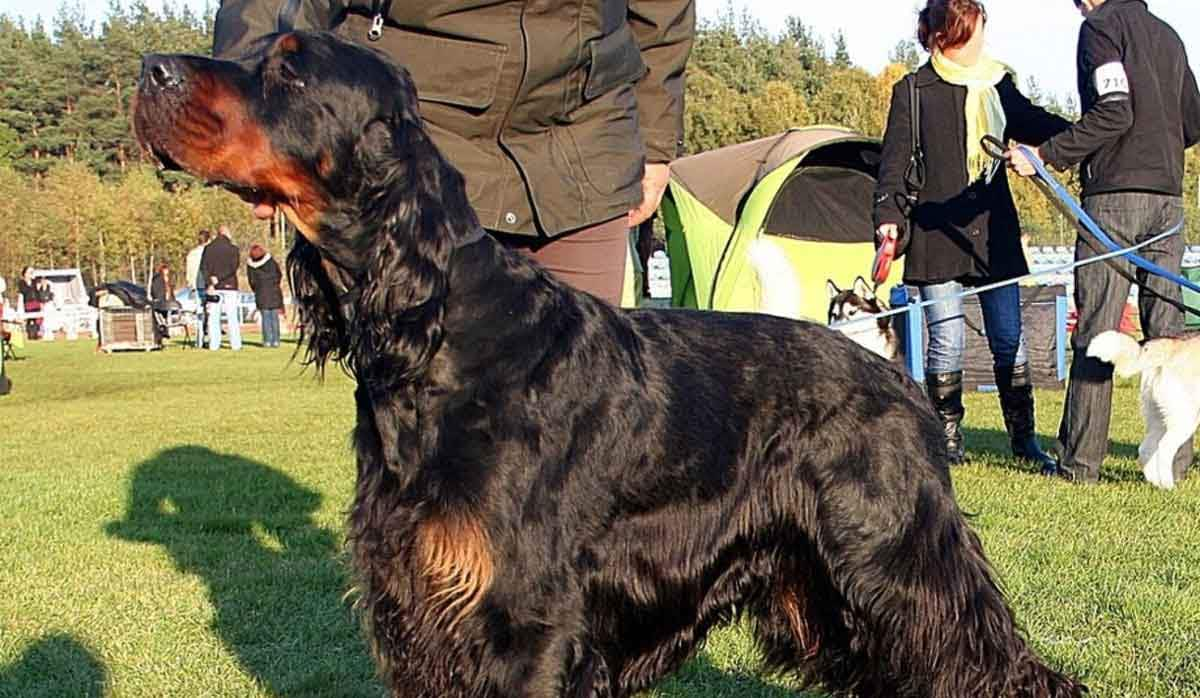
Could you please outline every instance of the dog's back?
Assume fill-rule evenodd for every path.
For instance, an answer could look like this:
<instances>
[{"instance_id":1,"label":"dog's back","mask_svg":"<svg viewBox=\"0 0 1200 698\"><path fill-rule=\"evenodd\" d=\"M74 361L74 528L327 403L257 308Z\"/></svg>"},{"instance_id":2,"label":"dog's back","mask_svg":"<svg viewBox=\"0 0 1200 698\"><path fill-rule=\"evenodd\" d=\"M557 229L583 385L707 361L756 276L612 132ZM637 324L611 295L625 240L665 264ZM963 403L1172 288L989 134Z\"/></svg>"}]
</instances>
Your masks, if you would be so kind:
<instances>
[{"instance_id":1,"label":"dog's back","mask_svg":"<svg viewBox=\"0 0 1200 698\"><path fill-rule=\"evenodd\" d=\"M1112 364L1118 376L1127 377L1139 374L1147 370L1163 367L1179 362L1178 369L1186 370L1189 366L1200 365L1200 336L1188 339L1170 338L1162 338L1151 340L1142 345L1128 335L1115 331L1106 331L1097 336L1088 344L1087 356Z\"/></svg>"}]
</instances>

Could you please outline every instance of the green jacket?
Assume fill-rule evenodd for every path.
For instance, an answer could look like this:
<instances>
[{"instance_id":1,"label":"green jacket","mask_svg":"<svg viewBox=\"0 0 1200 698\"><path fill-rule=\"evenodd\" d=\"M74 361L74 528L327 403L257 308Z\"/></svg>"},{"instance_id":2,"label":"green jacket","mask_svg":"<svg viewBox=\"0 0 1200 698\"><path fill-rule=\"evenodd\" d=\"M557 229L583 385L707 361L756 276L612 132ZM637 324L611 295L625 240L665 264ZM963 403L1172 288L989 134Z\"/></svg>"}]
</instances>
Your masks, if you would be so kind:
<instances>
[{"instance_id":1,"label":"green jacket","mask_svg":"<svg viewBox=\"0 0 1200 698\"><path fill-rule=\"evenodd\" d=\"M411 71L420 97L422 115L437 145L466 178L469 197L484 226L490 230L529 235L553 236L618 217L641 202L644 162L670 162L682 146L684 71L696 28L693 0L223 0L216 16L214 54L218 57L237 57L249 43L266 34L294 29L325 30L384 51ZM385 21L377 39L369 37L375 17Z\"/></svg>"}]
</instances>

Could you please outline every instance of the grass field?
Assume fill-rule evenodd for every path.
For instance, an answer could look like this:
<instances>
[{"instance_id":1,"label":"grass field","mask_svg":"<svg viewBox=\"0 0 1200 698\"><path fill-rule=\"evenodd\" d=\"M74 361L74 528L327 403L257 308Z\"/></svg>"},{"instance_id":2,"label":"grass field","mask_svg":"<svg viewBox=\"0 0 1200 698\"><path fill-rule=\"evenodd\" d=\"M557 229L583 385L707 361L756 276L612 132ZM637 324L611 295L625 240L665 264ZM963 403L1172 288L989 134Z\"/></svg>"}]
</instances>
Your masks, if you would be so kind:
<instances>
[{"instance_id":1,"label":"grass field","mask_svg":"<svg viewBox=\"0 0 1200 698\"><path fill-rule=\"evenodd\" d=\"M322 385L289 361L292 351L259 349L253 337L245 352L213 354L176 347L154 354L95 355L89 342L36 344L8 367L16 389L0 406L0 696L378 696L381 692L347 603L340 549L343 517L354 483L347 436L352 423L351 382L333 370ZM1096 696L1200 697L1200 476L1167 494L1144 484L1133 460L1142 429L1131 384L1118 390L1112 456L1100 487L1083 488L1041 478L1003 455L1006 442L994 395L971 396L968 406L970 463L953 472L958 496L974 522L1034 645L1052 663L1086 679ZM771 697L792 695L787 678L763 675L745 629L733 627L712 637L702 655L653 694L662 698ZM1061 393L1039 393L1039 431L1053 433L1061 407Z\"/></svg>"}]
</instances>

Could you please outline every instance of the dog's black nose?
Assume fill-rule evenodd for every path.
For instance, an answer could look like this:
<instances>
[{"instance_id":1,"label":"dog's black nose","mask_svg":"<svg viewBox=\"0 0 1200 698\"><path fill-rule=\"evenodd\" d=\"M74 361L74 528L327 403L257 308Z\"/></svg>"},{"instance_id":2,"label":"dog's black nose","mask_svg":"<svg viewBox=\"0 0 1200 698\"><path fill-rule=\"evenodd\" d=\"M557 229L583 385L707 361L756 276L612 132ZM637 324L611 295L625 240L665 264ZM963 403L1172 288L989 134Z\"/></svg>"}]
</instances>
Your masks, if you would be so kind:
<instances>
[{"instance_id":1,"label":"dog's black nose","mask_svg":"<svg viewBox=\"0 0 1200 698\"><path fill-rule=\"evenodd\" d=\"M185 81L186 69L183 63L175 56L156 54L149 54L143 57L141 79L144 88L148 87L165 90L179 88Z\"/></svg>"}]
</instances>

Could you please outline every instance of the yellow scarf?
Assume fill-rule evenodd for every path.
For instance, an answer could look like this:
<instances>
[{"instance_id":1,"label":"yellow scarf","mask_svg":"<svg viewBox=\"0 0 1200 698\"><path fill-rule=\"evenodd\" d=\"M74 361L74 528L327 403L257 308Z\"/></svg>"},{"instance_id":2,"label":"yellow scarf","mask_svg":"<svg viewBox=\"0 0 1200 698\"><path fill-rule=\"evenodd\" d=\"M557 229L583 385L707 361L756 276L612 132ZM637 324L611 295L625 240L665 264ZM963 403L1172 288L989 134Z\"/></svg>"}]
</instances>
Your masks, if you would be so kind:
<instances>
[{"instance_id":1,"label":"yellow scarf","mask_svg":"<svg viewBox=\"0 0 1200 698\"><path fill-rule=\"evenodd\" d=\"M940 50L934 50L931 62L936 73L947 83L966 87L965 116L967 135L966 144L968 181L972 182L993 172L993 159L985 153L981 145L983 135L991 135L1003 142L1006 123L1006 118L996 86L1006 74L1013 74L1012 68L985 55L974 65L969 67L960 65L947 58Z\"/></svg>"}]
</instances>

